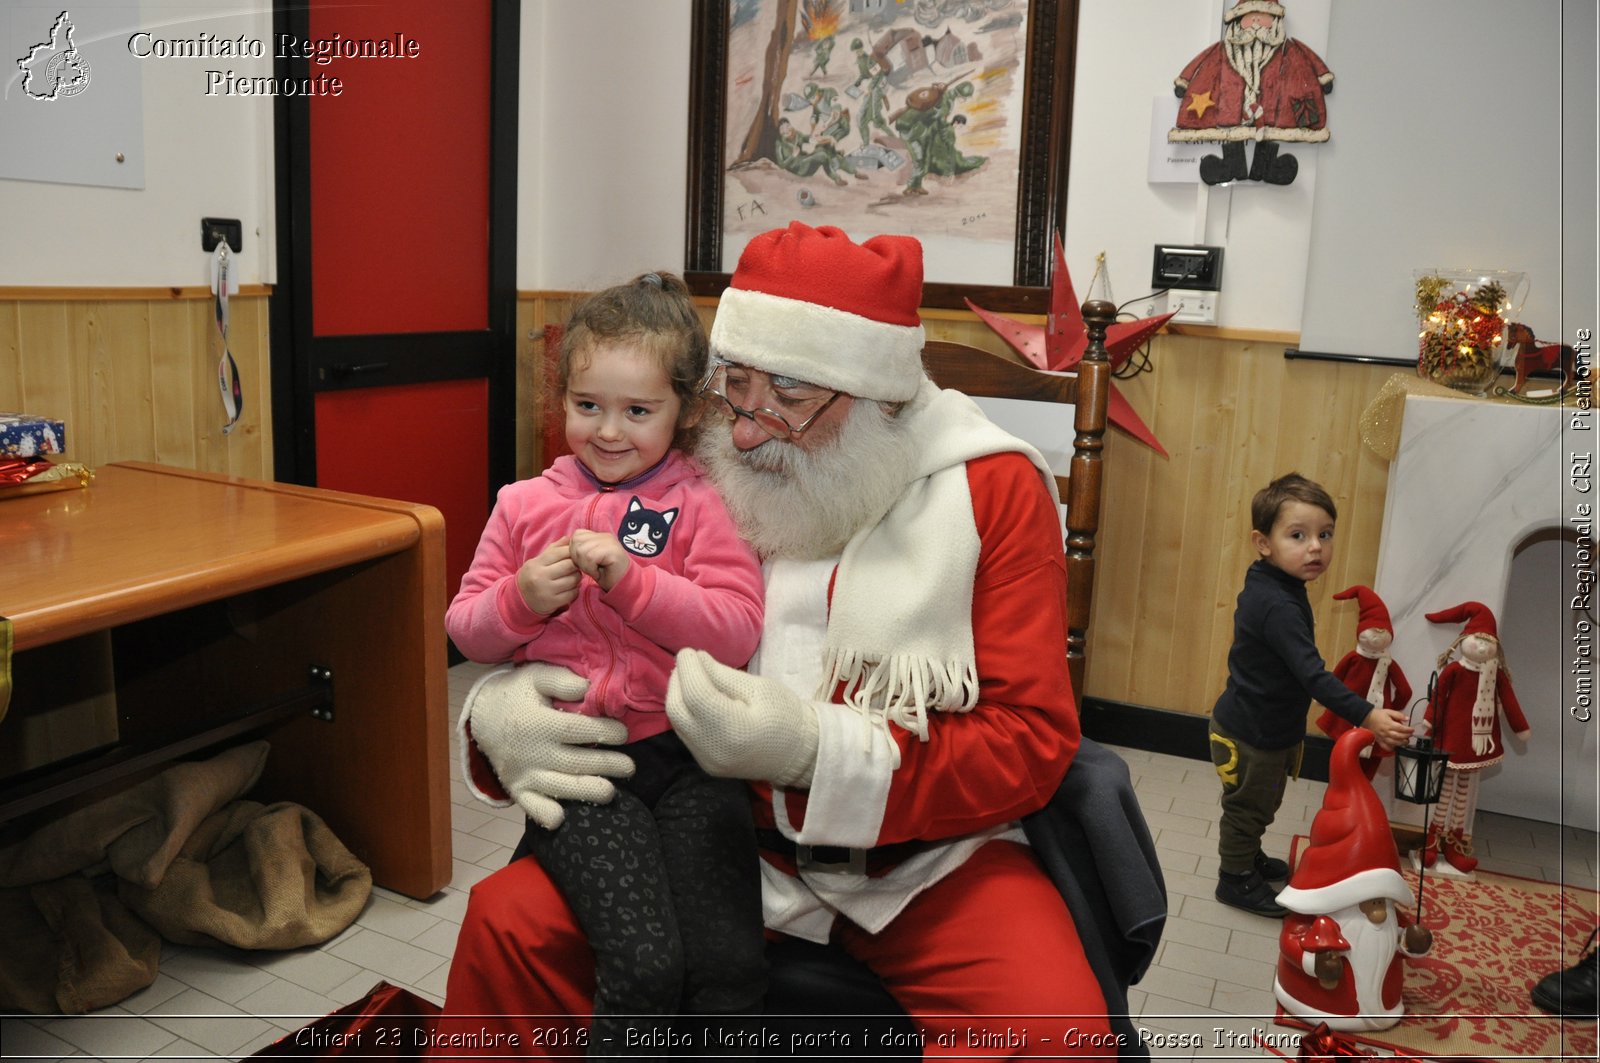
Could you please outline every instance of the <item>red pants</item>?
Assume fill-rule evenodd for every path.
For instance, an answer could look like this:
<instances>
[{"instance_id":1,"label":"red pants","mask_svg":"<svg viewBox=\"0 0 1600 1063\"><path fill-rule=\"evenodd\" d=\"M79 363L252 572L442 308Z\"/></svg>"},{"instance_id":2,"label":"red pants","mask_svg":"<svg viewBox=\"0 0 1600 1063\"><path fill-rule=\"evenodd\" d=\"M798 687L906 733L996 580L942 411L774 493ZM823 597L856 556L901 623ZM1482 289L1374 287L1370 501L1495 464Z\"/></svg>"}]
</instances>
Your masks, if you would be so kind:
<instances>
[{"instance_id":1,"label":"red pants","mask_svg":"<svg viewBox=\"0 0 1600 1063\"><path fill-rule=\"evenodd\" d=\"M1114 1056L1117 1046L1104 1015L1105 1004L1063 900L1028 848L1008 842L993 842L980 849L960 868L920 895L884 930L873 935L840 920L834 939L876 973L919 1027L924 1056L941 1058L1015 1056ZM480 882L473 890L450 971L445 1005L434 1034L433 1059L520 1054L533 1058L582 1057L587 1051L587 1019L593 987L593 957L565 902L533 859L522 859ZM789 1046L780 1044L765 1054L786 1055Z\"/></svg>"}]
</instances>

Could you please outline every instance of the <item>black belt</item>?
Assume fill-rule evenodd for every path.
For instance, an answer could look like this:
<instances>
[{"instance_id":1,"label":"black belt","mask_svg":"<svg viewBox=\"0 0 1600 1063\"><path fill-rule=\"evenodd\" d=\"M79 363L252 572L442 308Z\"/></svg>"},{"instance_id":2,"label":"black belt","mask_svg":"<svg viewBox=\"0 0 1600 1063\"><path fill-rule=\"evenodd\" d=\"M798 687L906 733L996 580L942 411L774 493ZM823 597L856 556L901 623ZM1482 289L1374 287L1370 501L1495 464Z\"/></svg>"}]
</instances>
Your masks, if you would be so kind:
<instances>
[{"instance_id":1,"label":"black belt","mask_svg":"<svg viewBox=\"0 0 1600 1063\"><path fill-rule=\"evenodd\" d=\"M857 849L838 846L814 846L796 843L774 828L756 828L756 838L759 848L787 857L799 869L876 875L928 849L929 843L918 840L905 841L866 849Z\"/></svg>"}]
</instances>

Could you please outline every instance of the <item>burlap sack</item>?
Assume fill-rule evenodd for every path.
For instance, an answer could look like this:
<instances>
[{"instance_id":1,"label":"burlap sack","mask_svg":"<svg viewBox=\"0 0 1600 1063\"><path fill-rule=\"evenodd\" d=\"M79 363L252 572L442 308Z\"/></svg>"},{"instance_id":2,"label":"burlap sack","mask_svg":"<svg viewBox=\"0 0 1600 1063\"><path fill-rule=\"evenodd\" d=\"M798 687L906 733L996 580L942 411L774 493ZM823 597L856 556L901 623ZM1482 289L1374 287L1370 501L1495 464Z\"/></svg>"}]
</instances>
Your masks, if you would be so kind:
<instances>
[{"instance_id":1,"label":"burlap sack","mask_svg":"<svg viewBox=\"0 0 1600 1063\"><path fill-rule=\"evenodd\" d=\"M85 870L100 871L105 863L119 877L153 889L180 848L205 818L246 792L258 781L271 746L264 740L231 748L205 761L176 764L144 782L46 824L19 843L0 849L0 886L21 886L50 881Z\"/></svg>"},{"instance_id":2,"label":"burlap sack","mask_svg":"<svg viewBox=\"0 0 1600 1063\"><path fill-rule=\"evenodd\" d=\"M268 806L240 800L208 817L186 841L153 889L125 880L120 887L121 898L168 939L183 944L264 949L288 949L323 942L345 929L361 912L371 892L371 873L312 811L287 802Z\"/></svg>"},{"instance_id":3,"label":"burlap sack","mask_svg":"<svg viewBox=\"0 0 1600 1063\"><path fill-rule=\"evenodd\" d=\"M5 947L0 950L0 1011L23 1011L39 1014L80 1014L112 1005L155 981L162 942L153 930L127 910L117 896L113 880L107 875L93 880L77 875L29 887L0 890L0 926L5 927Z\"/></svg>"}]
</instances>

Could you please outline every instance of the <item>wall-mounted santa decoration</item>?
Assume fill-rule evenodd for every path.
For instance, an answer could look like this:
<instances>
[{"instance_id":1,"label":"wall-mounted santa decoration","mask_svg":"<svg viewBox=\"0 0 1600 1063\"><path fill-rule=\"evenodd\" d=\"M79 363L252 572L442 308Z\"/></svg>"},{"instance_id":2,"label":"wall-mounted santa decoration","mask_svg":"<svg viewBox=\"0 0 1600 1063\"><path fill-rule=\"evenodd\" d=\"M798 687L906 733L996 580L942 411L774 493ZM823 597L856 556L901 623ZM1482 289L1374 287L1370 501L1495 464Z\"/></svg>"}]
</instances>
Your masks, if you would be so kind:
<instances>
[{"instance_id":1,"label":"wall-mounted santa decoration","mask_svg":"<svg viewBox=\"0 0 1600 1063\"><path fill-rule=\"evenodd\" d=\"M1284 26L1285 7L1274 0L1240 0L1224 14L1223 38L1196 57L1175 80L1175 92L1180 101L1176 125L1167 135L1170 142L1218 142L1223 154L1200 159L1200 176L1207 185L1247 179L1280 185L1292 183L1299 170L1295 156L1280 153L1279 143L1317 143L1330 139L1324 97L1331 92L1334 76L1319 57L1302 43L1287 36ZM1245 161L1245 142L1257 143L1252 161Z\"/></svg>"}]
</instances>

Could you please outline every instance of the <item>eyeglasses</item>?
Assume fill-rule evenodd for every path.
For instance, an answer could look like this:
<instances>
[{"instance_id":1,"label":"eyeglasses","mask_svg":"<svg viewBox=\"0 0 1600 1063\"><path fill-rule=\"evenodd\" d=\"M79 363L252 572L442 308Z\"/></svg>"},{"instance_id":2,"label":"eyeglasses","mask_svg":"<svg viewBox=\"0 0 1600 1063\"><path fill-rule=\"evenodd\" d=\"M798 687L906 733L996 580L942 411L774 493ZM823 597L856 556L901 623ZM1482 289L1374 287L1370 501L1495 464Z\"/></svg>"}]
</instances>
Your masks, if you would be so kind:
<instances>
[{"instance_id":1,"label":"eyeglasses","mask_svg":"<svg viewBox=\"0 0 1600 1063\"><path fill-rule=\"evenodd\" d=\"M750 391L753 375L759 373L767 378L769 388L782 402L801 407L816 400L816 396L805 396L805 390L819 391L812 385L796 382L781 384L777 382L786 379L733 363L718 360L714 362L700 389L700 394L713 396L721 401L721 408L730 421L743 417L751 420L773 439L799 438L815 421L839 399L843 392L835 391L798 425L792 424L782 413L769 407L746 408L737 404L728 394L730 390L743 401Z\"/></svg>"}]
</instances>

